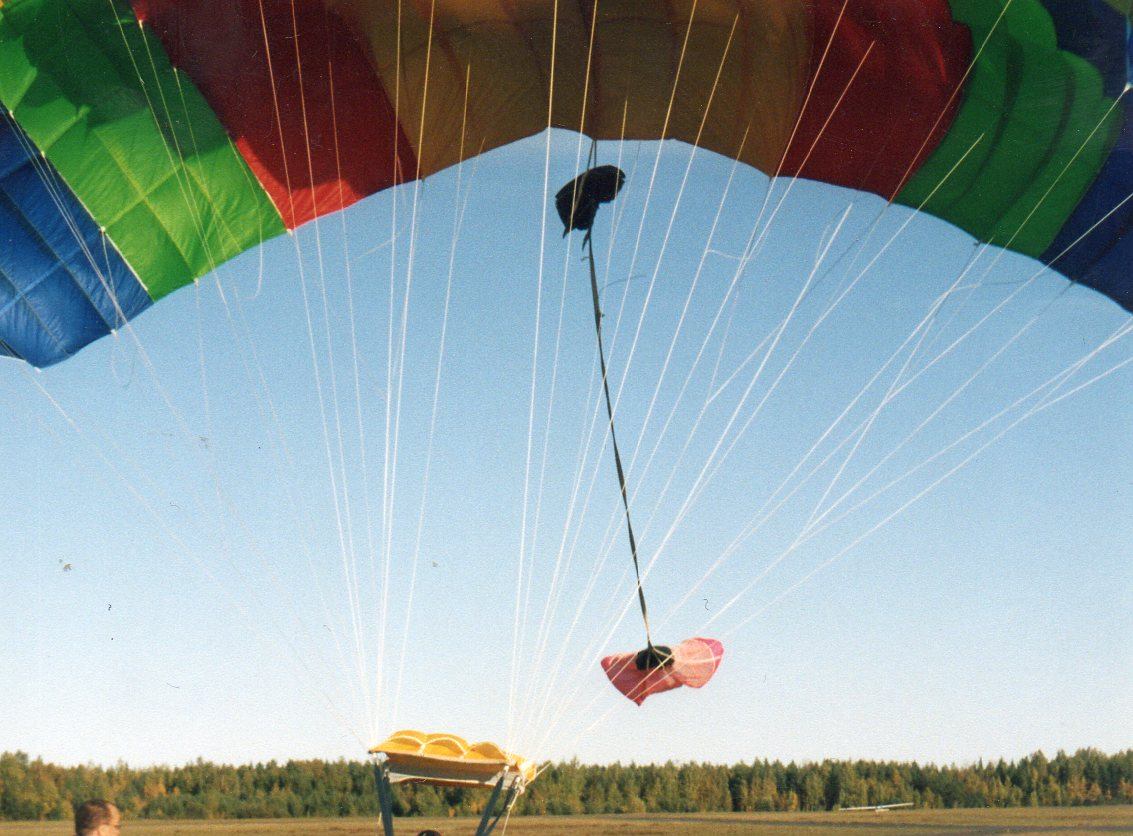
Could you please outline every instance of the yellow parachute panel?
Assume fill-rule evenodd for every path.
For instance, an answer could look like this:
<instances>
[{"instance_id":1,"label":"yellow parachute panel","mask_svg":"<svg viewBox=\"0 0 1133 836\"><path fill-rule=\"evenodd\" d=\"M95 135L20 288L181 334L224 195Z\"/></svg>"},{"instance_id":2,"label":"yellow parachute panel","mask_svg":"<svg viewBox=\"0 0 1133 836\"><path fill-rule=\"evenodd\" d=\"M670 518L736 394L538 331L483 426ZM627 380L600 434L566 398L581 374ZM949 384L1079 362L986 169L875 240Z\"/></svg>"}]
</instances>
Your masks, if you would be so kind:
<instances>
[{"instance_id":1,"label":"yellow parachute panel","mask_svg":"<svg viewBox=\"0 0 1133 836\"><path fill-rule=\"evenodd\" d=\"M436 785L457 786L490 786L496 783L502 773L511 773L525 784L534 780L537 773L536 764L528 759L505 751L492 742L469 743L461 737L453 734L430 734L415 730L402 730L394 733L381 743L369 750L371 754L384 754L394 779L419 781Z\"/></svg>"}]
</instances>

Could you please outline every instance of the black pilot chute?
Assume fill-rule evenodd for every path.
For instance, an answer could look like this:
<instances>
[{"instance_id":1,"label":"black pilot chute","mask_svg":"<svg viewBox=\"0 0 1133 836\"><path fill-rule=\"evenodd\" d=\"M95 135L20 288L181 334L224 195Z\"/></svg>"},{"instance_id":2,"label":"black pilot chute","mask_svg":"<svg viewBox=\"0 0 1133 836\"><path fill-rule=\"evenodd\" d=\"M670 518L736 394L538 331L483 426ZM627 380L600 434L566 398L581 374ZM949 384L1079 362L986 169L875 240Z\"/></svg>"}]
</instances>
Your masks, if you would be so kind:
<instances>
[{"instance_id":1,"label":"black pilot chute","mask_svg":"<svg viewBox=\"0 0 1133 836\"><path fill-rule=\"evenodd\" d=\"M572 230L590 231L600 205L614 200L625 181L625 173L614 165L603 165L589 169L562 187L555 196L556 209L564 225L564 237Z\"/></svg>"}]
</instances>

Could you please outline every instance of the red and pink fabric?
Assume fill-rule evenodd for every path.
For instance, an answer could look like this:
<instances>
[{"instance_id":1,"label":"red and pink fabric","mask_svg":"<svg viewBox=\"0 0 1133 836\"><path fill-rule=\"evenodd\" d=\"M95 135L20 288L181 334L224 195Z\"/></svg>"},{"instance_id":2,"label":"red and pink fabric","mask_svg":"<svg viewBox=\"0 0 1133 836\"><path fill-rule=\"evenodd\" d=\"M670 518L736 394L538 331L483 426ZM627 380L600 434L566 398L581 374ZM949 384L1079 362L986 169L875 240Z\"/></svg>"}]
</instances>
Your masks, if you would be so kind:
<instances>
[{"instance_id":1,"label":"red and pink fabric","mask_svg":"<svg viewBox=\"0 0 1133 836\"><path fill-rule=\"evenodd\" d=\"M715 639L703 638L690 638L672 648L673 661L663 666L641 671L636 665L634 652L615 654L604 658L601 663L604 670L611 683L624 695L639 705L649 696L684 686L699 688L708 683L718 669L723 653L723 644Z\"/></svg>"}]
</instances>

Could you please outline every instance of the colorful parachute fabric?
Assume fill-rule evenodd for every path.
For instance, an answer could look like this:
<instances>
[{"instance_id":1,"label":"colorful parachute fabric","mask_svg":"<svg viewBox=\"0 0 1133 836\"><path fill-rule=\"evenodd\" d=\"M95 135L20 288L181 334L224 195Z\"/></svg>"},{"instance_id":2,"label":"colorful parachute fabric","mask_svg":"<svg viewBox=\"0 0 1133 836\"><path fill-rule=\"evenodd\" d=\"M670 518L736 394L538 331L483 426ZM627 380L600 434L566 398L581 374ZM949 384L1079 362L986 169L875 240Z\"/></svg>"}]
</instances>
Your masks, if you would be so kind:
<instances>
[{"instance_id":1,"label":"colorful parachute fabric","mask_svg":"<svg viewBox=\"0 0 1133 836\"><path fill-rule=\"evenodd\" d=\"M37 365L47 365L120 326L152 303L124 261L61 179L43 162L23 130L0 116L0 279L0 323L4 324L0 345L1 354L22 357Z\"/></svg>"},{"instance_id":2,"label":"colorful parachute fabric","mask_svg":"<svg viewBox=\"0 0 1133 836\"><path fill-rule=\"evenodd\" d=\"M640 670L635 663L637 653L622 653L605 657L600 663L612 684L624 695L640 706L647 697L683 686L699 688L707 684L719 667L724 652L722 643L714 639L702 638L690 638L671 648L672 660L667 665Z\"/></svg>"},{"instance_id":3,"label":"colorful parachute fabric","mask_svg":"<svg viewBox=\"0 0 1133 836\"><path fill-rule=\"evenodd\" d=\"M795 175L867 191L937 215L983 240L1029 255L1133 309L1133 201L1133 110L1125 95L1129 79L1128 21L1117 0L723 0L713 3L672 3L437 0L435 4L372 0L7 0L0 7L0 155L0 351L42 366L62 360L168 293L265 240L380 190L456 164L462 147L492 149L546 129L552 43L555 57L552 124L604 139L676 138L744 161L770 174Z\"/></svg>"},{"instance_id":4,"label":"colorful parachute fabric","mask_svg":"<svg viewBox=\"0 0 1133 836\"><path fill-rule=\"evenodd\" d=\"M537 765L528 759L505 751L492 742L470 743L460 736L451 734L425 733L415 730L399 730L369 750L371 754L384 754L398 779L410 780L444 786L492 786L501 772L513 773L525 783L533 782L537 776Z\"/></svg>"}]
</instances>

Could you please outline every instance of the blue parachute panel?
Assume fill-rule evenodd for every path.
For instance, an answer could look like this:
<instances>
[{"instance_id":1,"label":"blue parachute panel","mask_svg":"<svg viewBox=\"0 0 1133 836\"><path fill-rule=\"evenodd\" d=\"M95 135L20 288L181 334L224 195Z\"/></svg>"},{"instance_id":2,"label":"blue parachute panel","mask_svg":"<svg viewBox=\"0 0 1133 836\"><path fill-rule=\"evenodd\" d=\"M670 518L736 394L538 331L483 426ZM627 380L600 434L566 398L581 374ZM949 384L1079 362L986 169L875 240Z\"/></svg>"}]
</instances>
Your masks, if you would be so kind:
<instances>
[{"instance_id":1,"label":"blue parachute panel","mask_svg":"<svg viewBox=\"0 0 1133 836\"><path fill-rule=\"evenodd\" d=\"M65 359L87 344L111 332L153 303L142 285L48 161L39 155L25 133L4 113L0 117L0 355L17 357L42 368Z\"/></svg>"},{"instance_id":2,"label":"blue parachute panel","mask_svg":"<svg viewBox=\"0 0 1133 836\"><path fill-rule=\"evenodd\" d=\"M1133 227L1133 103L1124 97L1118 106L1122 113L1123 125L1109 156L1095 180L1041 259L1056 270L1075 281L1107 294L1128 310L1133 310L1133 285L1129 270L1129 259L1133 245L1126 236ZM1101 74L1106 95L1115 98L1122 95L1130 81L1131 47L1129 26L1126 18L1103 0L1042 0L1054 20L1060 47L1090 61Z\"/></svg>"},{"instance_id":3,"label":"blue parachute panel","mask_svg":"<svg viewBox=\"0 0 1133 836\"><path fill-rule=\"evenodd\" d=\"M1093 64L1101 74L1105 96L1116 99L1123 92L1128 79L1127 42L1127 26L1125 17L1105 0L1041 0L1053 21L1059 48L1075 54Z\"/></svg>"}]
</instances>

